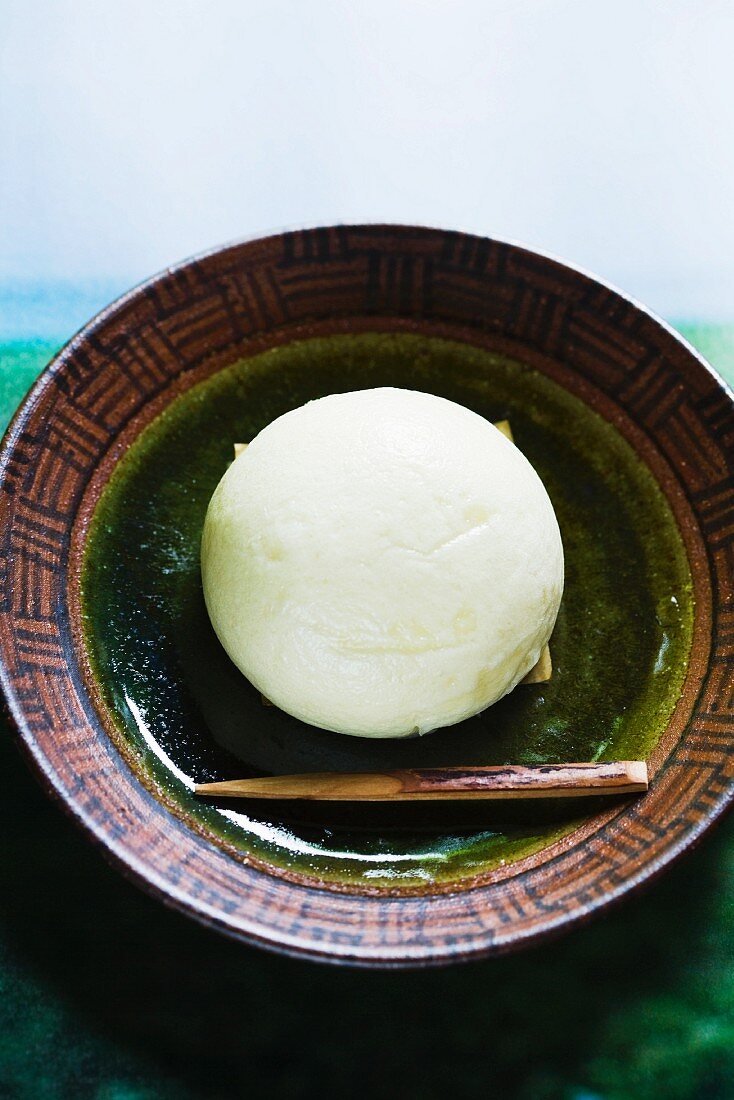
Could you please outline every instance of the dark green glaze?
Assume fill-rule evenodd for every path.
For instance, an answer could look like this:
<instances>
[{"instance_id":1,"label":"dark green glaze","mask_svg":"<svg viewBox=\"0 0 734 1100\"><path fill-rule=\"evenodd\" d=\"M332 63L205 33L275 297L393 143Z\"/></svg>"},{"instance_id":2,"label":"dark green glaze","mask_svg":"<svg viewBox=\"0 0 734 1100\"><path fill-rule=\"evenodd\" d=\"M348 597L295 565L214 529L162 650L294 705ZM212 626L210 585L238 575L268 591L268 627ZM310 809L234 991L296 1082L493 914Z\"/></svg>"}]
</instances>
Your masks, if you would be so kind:
<instances>
[{"instance_id":1,"label":"dark green glaze","mask_svg":"<svg viewBox=\"0 0 734 1100\"><path fill-rule=\"evenodd\" d=\"M140 767L188 813L239 848L282 867L347 883L413 885L471 875L535 851L580 822L579 804L495 806L478 804L380 806L316 804L208 805L192 797L187 782L248 774L327 770L374 770L394 767L646 757L659 738L682 688L690 645L693 611L689 568L671 511L647 468L613 428L548 378L522 365L463 344L409 335L366 334L296 342L238 362L180 397L147 429L120 462L96 510L87 547L82 584L86 634L92 662L118 729L137 753ZM238 441L247 441L279 414L323 394L382 385L423 389L458 401L492 420L510 418L517 443L542 476L557 512L566 551L566 590L552 642L555 675L548 685L521 688L477 718L420 739L398 742L355 739L314 729L268 707L224 655L208 622L201 593L198 546L206 505Z\"/></svg>"}]
</instances>

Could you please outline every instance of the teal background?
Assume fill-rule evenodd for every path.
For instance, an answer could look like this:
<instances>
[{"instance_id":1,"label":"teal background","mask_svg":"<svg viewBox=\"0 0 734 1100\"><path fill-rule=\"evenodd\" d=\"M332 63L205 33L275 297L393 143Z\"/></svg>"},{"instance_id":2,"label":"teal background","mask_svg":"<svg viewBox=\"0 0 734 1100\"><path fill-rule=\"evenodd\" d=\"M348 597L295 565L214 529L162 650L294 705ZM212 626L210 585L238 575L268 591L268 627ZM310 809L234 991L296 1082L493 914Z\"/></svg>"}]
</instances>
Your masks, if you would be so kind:
<instances>
[{"instance_id":1,"label":"teal background","mask_svg":"<svg viewBox=\"0 0 734 1100\"><path fill-rule=\"evenodd\" d=\"M0 738L0 772L4 780L0 811L0 1097L135 1100L248 1097L301 1098L374 1094L389 1097L498 1097L522 1100L683 1100L734 1097L734 820L728 819L658 882L564 938L515 956L439 971L391 973L337 969L275 957L225 940L168 910L127 883L44 796L15 749L9 728ZM4 423L57 344L48 340L8 342L0 347L0 411ZM734 382L734 326L679 326L729 380Z\"/></svg>"}]
</instances>

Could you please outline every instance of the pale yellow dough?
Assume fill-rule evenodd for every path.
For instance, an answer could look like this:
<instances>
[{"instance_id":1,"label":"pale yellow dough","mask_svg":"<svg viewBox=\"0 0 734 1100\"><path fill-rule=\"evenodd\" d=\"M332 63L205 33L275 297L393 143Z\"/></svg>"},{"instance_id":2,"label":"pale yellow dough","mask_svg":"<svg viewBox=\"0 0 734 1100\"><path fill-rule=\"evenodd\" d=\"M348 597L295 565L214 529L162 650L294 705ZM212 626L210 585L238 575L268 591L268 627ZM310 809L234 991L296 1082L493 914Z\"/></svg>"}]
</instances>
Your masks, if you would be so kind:
<instances>
[{"instance_id":1,"label":"pale yellow dough","mask_svg":"<svg viewBox=\"0 0 734 1100\"><path fill-rule=\"evenodd\" d=\"M315 726L359 737L403 737L451 725L479 712L512 690L534 665L555 624L563 587L563 548L553 507L540 479L522 453L487 420L448 400L414 391L386 388L326 396L280 417L261 432L226 471L209 504L202 541L202 568L205 598L214 629L231 659L262 694L287 713Z\"/></svg>"}]
</instances>

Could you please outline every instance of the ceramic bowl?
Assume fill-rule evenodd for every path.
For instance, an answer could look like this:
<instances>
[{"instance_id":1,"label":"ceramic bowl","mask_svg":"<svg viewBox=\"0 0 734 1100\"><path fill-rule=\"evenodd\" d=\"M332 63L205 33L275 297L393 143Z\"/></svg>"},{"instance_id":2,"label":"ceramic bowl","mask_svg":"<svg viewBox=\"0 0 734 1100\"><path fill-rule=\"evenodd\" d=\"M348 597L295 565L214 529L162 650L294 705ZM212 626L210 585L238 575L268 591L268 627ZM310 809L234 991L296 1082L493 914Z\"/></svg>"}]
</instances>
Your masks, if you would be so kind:
<instances>
[{"instance_id":1,"label":"ceramic bowl","mask_svg":"<svg viewBox=\"0 0 734 1100\"><path fill-rule=\"evenodd\" d=\"M167 270L107 308L69 343L44 372L8 428L1 454L2 601L0 678L20 742L41 780L114 863L147 890L203 923L244 941L315 959L378 966L417 966L477 958L524 945L579 921L651 878L700 837L730 803L734 789L732 663L734 659L734 482L728 462L734 440L734 408L724 385L688 344L645 309L583 272L514 244L428 228L368 225L289 232L220 249ZM559 513L568 555L567 592L552 646L557 667L552 687L522 688L483 717L409 744L363 742L308 728L265 706L217 647L203 609L198 576L198 534L209 495L237 440L244 442L276 415L321 393L377 384L410 385L453 397L491 417L511 416L519 444L541 472ZM210 805L192 797L192 781L261 772L613 757L645 754L653 780L643 798L500 813L487 807L409 809Z\"/></svg>"}]
</instances>

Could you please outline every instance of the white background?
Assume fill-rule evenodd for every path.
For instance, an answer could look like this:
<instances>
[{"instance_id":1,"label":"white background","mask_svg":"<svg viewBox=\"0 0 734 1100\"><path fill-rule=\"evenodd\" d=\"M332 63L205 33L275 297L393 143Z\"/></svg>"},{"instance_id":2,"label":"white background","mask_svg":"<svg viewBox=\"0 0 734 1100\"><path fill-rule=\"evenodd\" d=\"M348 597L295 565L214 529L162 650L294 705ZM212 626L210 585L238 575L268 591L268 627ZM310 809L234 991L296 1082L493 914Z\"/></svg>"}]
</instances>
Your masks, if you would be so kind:
<instances>
[{"instance_id":1,"label":"white background","mask_svg":"<svg viewBox=\"0 0 734 1100\"><path fill-rule=\"evenodd\" d=\"M359 220L393 220L455 227L522 241L567 258L622 286L670 318L734 319L734 2L717 0L236 0L0 0L0 279L7 281L111 279L122 288L177 259L229 239L296 224Z\"/></svg>"}]
</instances>

